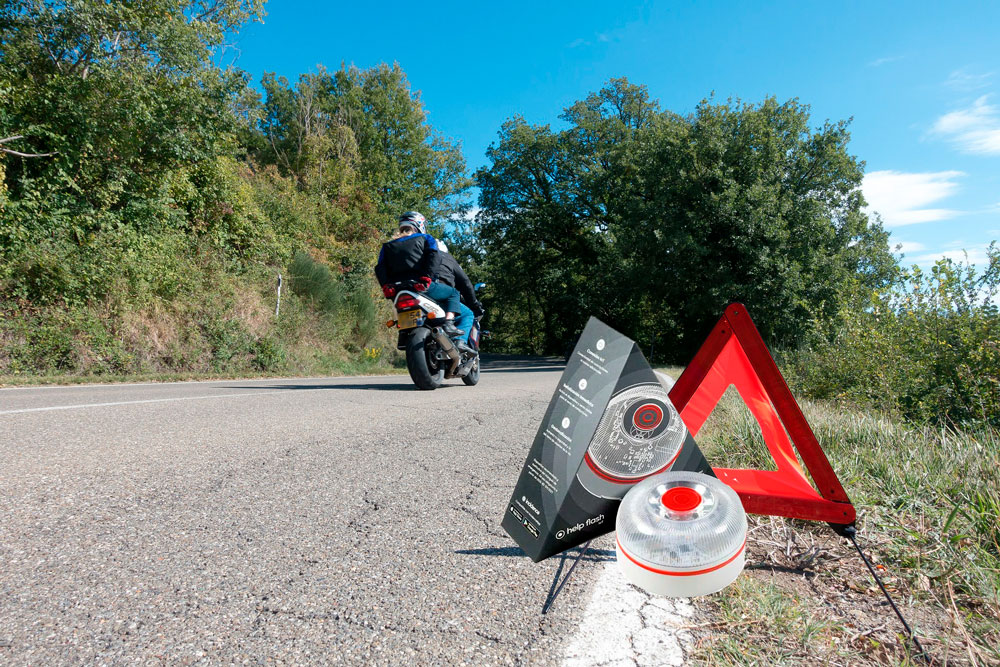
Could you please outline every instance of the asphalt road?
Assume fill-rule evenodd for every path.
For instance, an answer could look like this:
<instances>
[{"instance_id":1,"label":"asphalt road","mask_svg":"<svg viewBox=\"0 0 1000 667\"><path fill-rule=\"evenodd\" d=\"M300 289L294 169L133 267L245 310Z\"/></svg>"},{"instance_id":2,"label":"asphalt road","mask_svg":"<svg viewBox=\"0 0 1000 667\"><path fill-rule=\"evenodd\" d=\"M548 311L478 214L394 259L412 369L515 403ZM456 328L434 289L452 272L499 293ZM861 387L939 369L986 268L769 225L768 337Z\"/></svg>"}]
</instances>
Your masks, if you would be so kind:
<instances>
[{"instance_id":1,"label":"asphalt road","mask_svg":"<svg viewBox=\"0 0 1000 667\"><path fill-rule=\"evenodd\" d=\"M474 389L454 381L434 392L417 392L405 376L236 381L0 389L0 664L205 663L559 664L577 631L596 579L614 554L603 548L589 554L549 614L540 614L560 560L532 564L498 526L511 490L562 368L535 360L489 366Z\"/></svg>"}]
</instances>

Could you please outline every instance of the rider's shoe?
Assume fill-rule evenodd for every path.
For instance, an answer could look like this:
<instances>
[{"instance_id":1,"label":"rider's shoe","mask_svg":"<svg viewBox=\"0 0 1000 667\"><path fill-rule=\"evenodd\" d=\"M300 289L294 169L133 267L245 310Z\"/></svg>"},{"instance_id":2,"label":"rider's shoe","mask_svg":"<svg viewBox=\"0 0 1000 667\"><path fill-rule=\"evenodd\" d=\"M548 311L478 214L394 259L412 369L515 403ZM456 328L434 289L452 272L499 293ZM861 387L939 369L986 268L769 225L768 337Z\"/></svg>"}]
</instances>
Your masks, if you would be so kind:
<instances>
[{"instance_id":1,"label":"rider's shoe","mask_svg":"<svg viewBox=\"0 0 1000 667\"><path fill-rule=\"evenodd\" d=\"M461 336L465 336L466 332L455 327L453 318L428 318L428 324L433 327L440 327L449 337L453 338Z\"/></svg>"},{"instance_id":2,"label":"rider's shoe","mask_svg":"<svg viewBox=\"0 0 1000 667\"><path fill-rule=\"evenodd\" d=\"M440 325L445 334L452 338L458 337L467 335L465 331L455 327L453 319L445 319L443 325Z\"/></svg>"}]
</instances>

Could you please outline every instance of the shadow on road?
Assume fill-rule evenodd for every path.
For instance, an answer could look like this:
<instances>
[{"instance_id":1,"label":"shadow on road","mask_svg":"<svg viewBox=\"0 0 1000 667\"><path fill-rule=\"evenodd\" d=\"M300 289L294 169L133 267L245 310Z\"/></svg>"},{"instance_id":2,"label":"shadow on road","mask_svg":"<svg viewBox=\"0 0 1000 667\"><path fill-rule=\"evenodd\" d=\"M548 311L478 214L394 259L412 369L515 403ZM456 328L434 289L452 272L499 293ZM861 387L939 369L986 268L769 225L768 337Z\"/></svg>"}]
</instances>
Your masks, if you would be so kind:
<instances>
[{"instance_id":1,"label":"shadow on road","mask_svg":"<svg viewBox=\"0 0 1000 667\"><path fill-rule=\"evenodd\" d=\"M364 383L354 383L350 384L289 384L242 386L225 386L219 388L234 389L305 390L333 389L396 391L412 392L419 391L412 383L401 384L397 383L392 384ZM437 389L445 389L460 386L444 384Z\"/></svg>"},{"instance_id":2,"label":"shadow on road","mask_svg":"<svg viewBox=\"0 0 1000 667\"><path fill-rule=\"evenodd\" d=\"M562 371L565 365L564 359L557 357L545 357L518 355L504 355L482 354L482 372L533 372Z\"/></svg>"},{"instance_id":3,"label":"shadow on road","mask_svg":"<svg viewBox=\"0 0 1000 667\"><path fill-rule=\"evenodd\" d=\"M464 555L487 556L516 557L526 557L526 555L520 547L494 547L492 548L470 549L457 550L453 553ZM614 561L616 558L614 550L594 549L590 549L581 560L592 562L601 562ZM578 552L580 548L575 548L567 551L564 557L573 552Z\"/></svg>"}]
</instances>

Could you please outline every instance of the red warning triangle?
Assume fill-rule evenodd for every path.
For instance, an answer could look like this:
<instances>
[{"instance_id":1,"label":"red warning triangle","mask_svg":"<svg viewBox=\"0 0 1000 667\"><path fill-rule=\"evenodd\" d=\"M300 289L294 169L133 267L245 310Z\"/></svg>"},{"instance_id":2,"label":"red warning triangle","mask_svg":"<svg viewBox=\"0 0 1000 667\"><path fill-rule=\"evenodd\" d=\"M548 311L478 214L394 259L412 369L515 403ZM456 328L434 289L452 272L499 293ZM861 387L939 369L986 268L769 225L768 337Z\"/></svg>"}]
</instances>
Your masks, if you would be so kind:
<instances>
[{"instance_id":1,"label":"red warning triangle","mask_svg":"<svg viewBox=\"0 0 1000 667\"><path fill-rule=\"evenodd\" d=\"M696 435L728 387L734 386L759 424L767 447L777 466L775 471L713 468L717 477L738 492L746 512L828 522L841 525L853 523L856 516L855 510L743 304L730 305L670 392L670 397L692 435ZM809 483L796 457L796 449L818 488Z\"/></svg>"}]
</instances>

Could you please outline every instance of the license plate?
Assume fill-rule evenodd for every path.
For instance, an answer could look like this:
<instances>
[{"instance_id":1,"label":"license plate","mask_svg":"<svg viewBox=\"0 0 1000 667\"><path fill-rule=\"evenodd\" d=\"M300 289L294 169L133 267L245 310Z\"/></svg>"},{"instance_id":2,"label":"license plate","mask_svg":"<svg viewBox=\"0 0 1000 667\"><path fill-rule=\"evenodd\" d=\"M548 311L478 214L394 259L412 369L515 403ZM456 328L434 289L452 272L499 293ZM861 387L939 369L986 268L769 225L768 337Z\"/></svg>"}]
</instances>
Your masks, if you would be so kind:
<instances>
[{"instance_id":1,"label":"license plate","mask_svg":"<svg viewBox=\"0 0 1000 667\"><path fill-rule=\"evenodd\" d=\"M398 326L399 329L407 329L416 327L421 314L421 310L413 310L400 313L397 314Z\"/></svg>"}]
</instances>

